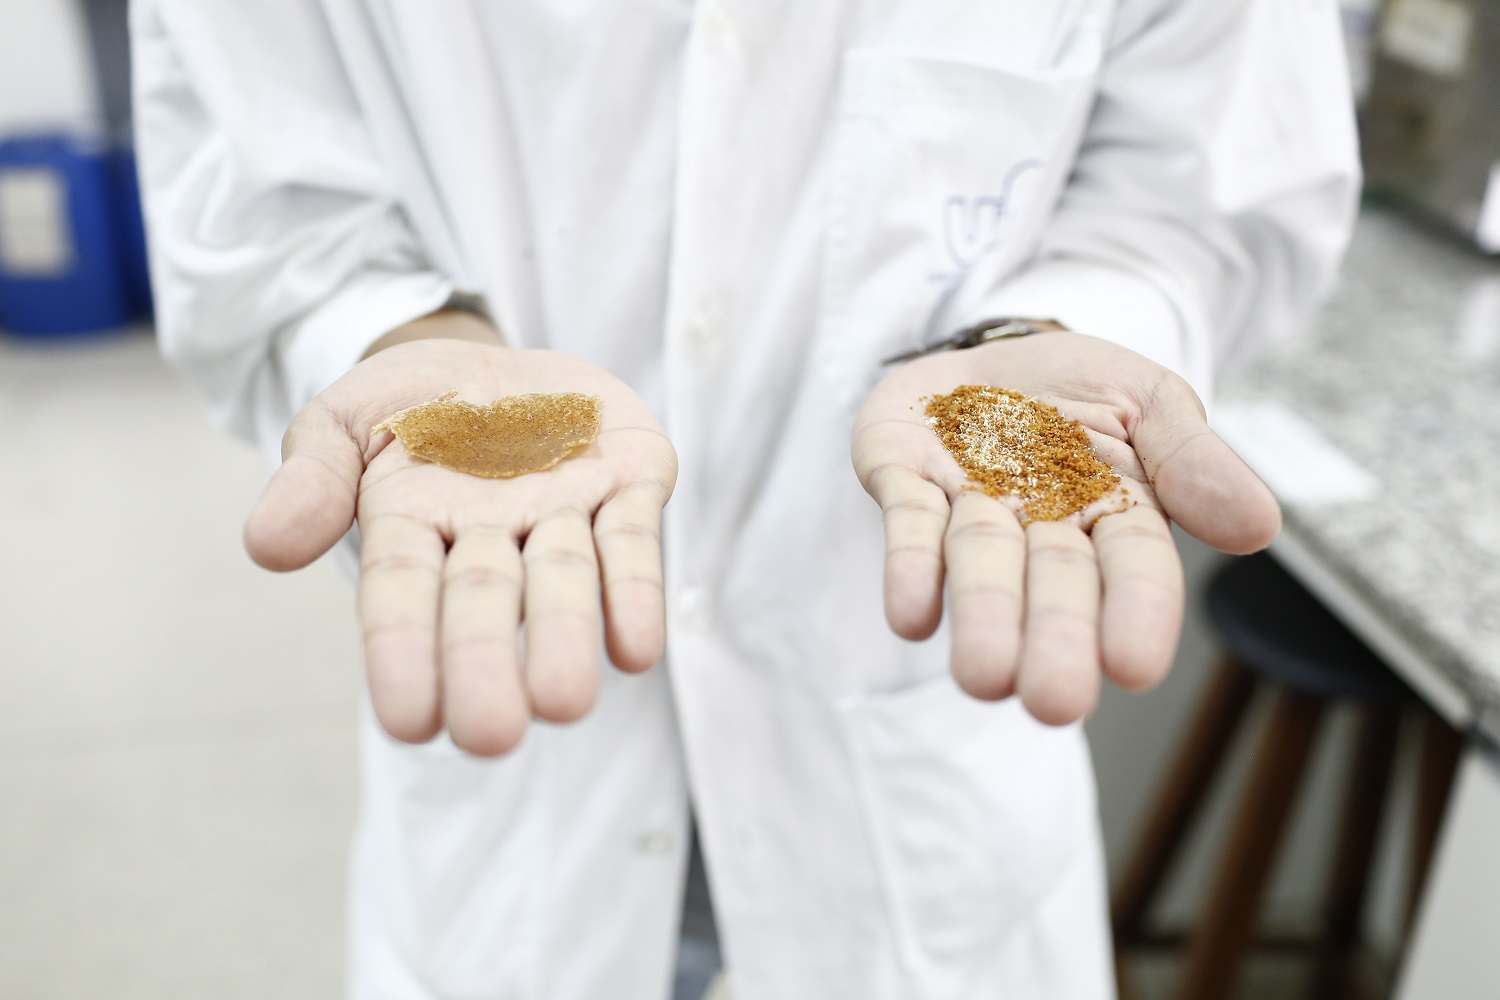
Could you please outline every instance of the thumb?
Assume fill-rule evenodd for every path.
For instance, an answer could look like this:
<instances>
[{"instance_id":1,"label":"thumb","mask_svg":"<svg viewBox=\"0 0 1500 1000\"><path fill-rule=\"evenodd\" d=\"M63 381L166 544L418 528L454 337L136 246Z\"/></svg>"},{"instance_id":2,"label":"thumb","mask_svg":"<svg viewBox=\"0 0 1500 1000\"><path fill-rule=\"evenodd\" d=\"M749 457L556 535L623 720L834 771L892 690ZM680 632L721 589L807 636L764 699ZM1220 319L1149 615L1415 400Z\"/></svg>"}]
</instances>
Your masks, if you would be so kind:
<instances>
[{"instance_id":1,"label":"thumb","mask_svg":"<svg viewBox=\"0 0 1500 1000\"><path fill-rule=\"evenodd\" d=\"M1175 376L1165 376L1153 388L1134 427L1130 428L1131 439L1165 512L1192 535L1221 551L1247 554L1267 547L1281 529L1281 510L1270 490L1208 426L1200 400L1187 383Z\"/></svg>"},{"instance_id":2,"label":"thumb","mask_svg":"<svg viewBox=\"0 0 1500 1000\"><path fill-rule=\"evenodd\" d=\"M283 462L250 514L244 529L244 544L253 561L269 570L286 571L304 568L330 549L347 532L354 519L359 482L364 470L363 452L328 405L316 400L295 416L283 439Z\"/></svg>"}]
</instances>

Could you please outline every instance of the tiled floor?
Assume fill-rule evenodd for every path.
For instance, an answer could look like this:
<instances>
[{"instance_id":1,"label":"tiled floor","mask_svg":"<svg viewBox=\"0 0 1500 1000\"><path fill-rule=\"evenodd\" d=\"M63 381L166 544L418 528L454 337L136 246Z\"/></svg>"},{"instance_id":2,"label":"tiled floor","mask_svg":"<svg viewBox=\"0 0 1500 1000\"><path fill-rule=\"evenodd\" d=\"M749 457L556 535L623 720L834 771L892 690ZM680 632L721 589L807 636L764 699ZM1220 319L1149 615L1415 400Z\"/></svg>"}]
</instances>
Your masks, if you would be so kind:
<instances>
[{"instance_id":1,"label":"tiled floor","mask_svg":"<svg viewBox=\"0 0 1500 1000\"><path fill-rule=\"evenodd\" d=\"M262 457L211 427L193 393L163 368L148 333L49 345L0 338L0 952L0 997L33 1000L71 998L325 998L338 996L342 974L342 882L354 801L353 741L359 679L348 586L330 565L279 578L253 567L239 547L239 523L266 478Z\"/></svg>"}]
</instances>

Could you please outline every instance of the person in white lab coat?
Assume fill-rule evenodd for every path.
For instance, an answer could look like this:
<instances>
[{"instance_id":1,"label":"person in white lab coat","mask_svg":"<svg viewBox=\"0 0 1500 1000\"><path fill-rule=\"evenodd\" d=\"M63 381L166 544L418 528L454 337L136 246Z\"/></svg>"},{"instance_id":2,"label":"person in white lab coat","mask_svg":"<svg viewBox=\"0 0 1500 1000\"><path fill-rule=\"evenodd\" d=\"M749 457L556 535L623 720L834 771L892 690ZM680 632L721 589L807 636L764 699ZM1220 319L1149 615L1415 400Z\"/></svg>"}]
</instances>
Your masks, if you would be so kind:
<instances>
[{"instance_id":1,"label":"person in white lab coat","mask_svg":"<svg viewBox=\"0 0 1500 1000\"><path fill-rule=\"evenodd\" d=\"M163 351L204 390L222 422L285 458L246 527L251 555L273 570L307 565L359 524L359 600L372 707L363 740L363 797L351 878L350 989L355 998L665 998L672 972L692 800L735 1000L1105 997L1112 992L1097 819L1080 719L1105 676L1134 689L1167 671L1181 618L1181 575L1162 511L1198 537L1233 552L1264 546L1279 524L1274 500L1202 422L1214 365L1259 337L1293 329L1326 290L1351 223L1357 181L1351 119L1332 0L819 0L451 0L139 0L132 6L138 129ZM1099 522L1021 526L1004 506L969 491L913 405L960 383L997 383L1043 397L1087 424L1140 505ZM476 402L525 391L578 390L600 396L605 428L592 451L541 475L483 481L415 461L372 425L451 388ZM998 316L1050 330L883 367L882 358Z\"/></svg>"}]
</instances>

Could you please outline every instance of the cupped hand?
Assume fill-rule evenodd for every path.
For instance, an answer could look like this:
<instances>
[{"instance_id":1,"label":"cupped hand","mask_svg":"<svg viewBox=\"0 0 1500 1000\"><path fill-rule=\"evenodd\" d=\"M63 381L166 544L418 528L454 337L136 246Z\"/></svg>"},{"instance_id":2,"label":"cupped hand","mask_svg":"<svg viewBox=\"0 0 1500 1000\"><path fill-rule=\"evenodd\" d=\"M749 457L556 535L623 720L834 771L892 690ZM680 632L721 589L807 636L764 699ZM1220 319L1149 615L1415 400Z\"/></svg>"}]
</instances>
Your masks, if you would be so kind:
<instances>
[{"instance_id":1,"label":"cupped hand","mask_svg":"<svg viewBox=\"0 0 1500 1000\"><path fill-rule=\"evenodd\" d=\"M1101 673L1129 690L1151 687L1168 673L1180 633L1184 603L1183 575L1168 519L1217 549L1241 553L1265 547L1280 528L1280 511L1268 488L1208 429L1200 401L1184 380L1130 350L1093 338L1062 330L919 358L890 373L871 393L855 421L851 454L861 482L883 509L885 528L885 608L893 631L913 641L931 636L943 615L945 580L952 641L952 671L961 688L981 699L1000 699L1018 693L1027 709L1044 723L1065 724L1085 716L1097 701ZM1086 428L1097 454L1121 476L1121 489L1066 521L1022 523L1017 506L965 488L966 476L926 421L923 399L967 383L1017 390L1051 405Z\"/></svg>"},{"instance_id":2,"label":"cupped hand","mask_svg":"<svg viewBox=\"0 0 1500 1000\"><path fill-rule=\"evenodd\" d=\"M246 523L246 547L257 563L274 570L300 569L330 549L357 516L362 542L358 595L370 692L377 717L391 735L409 742L427 741L445 726L456 744L478 754L500 754L519 743L532 717L564 723L581 717L595 701L601 633L610 658L622 671L644 671L659 659L665 642L659 521L676 479L676 453L649 408L622 382L599 369L563 354L436 338L402 343L367 358L310 403L292 422L283 441L284 462ZM451 389L476 404L519 393L575 391L600 397L601 431L589 449L547 471L506 479L488 479L451 471L413 457L386 431L372 436L370 429L397 410L433 399Z\"/></svg>"}]
</instances>

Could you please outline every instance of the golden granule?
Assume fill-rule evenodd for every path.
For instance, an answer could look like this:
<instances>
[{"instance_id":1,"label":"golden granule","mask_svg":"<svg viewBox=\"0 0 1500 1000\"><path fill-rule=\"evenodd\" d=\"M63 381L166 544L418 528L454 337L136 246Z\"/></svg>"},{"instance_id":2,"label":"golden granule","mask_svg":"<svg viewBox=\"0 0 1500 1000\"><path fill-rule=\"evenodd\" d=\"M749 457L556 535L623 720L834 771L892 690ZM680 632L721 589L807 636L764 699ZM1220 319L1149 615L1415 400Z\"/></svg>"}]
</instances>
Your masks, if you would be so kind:
<instances>
[{"instance_id":1,"label":"golden granule","mask_svg":"<svg viewBox=\"0 0 1500 1000\"><path fill-rule=\"evenodd\" d=\"M576 393L526 394L501 398L484 406L457 400L456 389L435 400L399 411L372 429L372 434L390 430L411 455L452 470L488 478L508 478L546 470L589 447L600 431L599 398Z\"/></svg>"},{"instance_id":2,"label":"golden granule","mask_svg":"<svg viewBox=\"0 0 1500 1000\"><path fill-rule=\"evenodd\" d=\"M1054 521L1067 518L1112 492L1121 479L1094 454L1085 429L1076 421L1067 420L1056 408L1011 390L979 385L963 385L946 394L926 398L925 412L929 423L976 488L993 497L1013 497L1021 500L1026 520Z\"/></svg>"}]
</instances>

